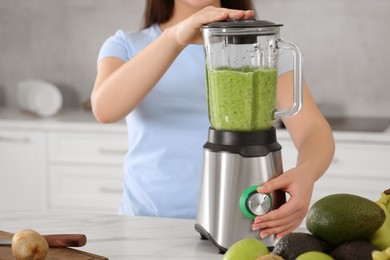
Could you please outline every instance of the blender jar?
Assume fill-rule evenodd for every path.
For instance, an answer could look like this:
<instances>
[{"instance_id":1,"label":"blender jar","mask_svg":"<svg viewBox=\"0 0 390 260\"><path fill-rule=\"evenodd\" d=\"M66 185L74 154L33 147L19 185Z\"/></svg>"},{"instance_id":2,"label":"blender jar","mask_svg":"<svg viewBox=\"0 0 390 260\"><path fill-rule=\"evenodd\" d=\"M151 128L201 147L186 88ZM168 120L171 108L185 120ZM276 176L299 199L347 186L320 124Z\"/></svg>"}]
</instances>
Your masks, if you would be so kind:
<instances>
[{"instance_id":1,"label":"blender jar","mask_svg":"<svg viewBox=\"0 0 390 260\"><path fill-rule=\"evenodd\" d=\"M281 25L267 21L249 20L229 20L207 24L202 27L205 52L208 108L209 120L212 128L216 130L231 131L251 131L264 130L272 128L274 119L293 115L299 111L302 104L302 84L301 53L295 44L280 40L279 33ZM276 91L278 72L277 73L279 48L290 49L294 55L294 104L290 109L276 112Z\"/></svg>"}]
</instances>

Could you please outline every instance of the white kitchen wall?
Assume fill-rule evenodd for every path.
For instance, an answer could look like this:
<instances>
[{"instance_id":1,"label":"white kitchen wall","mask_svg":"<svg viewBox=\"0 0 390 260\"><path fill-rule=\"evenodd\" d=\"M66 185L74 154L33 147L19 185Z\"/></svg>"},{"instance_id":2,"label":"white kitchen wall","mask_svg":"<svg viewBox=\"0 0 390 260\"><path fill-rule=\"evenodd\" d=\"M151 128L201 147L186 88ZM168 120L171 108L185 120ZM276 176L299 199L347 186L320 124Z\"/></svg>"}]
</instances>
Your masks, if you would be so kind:
<instances>
[{"instance_id":1,"label":"white kitchen wall","mask_svg":"<svg viewBox=\"0 0 390 260\"><path fill-rule=\"evenodd\" d=\"M324 113L330 115L390 117L390 43L390 35L388 27L390 23L390 0L254 0L259 18L285 24L281 31L282 37L300 45L304 55L304 68L305 76L314 96ZM140 27L145 1L114 0L0 0L0 106L16 107L15 89L18 82L28 78L40 78L57 84L63 94L66 107L80 106L90 95L96 71L96 57L99 49L104 40L118 29L136 30Z\"/></svg>"},{"instance_id":2,"label":"white kitchen wall","mask_svg":"<svg viewBox=\"0 0 390 260\"><path fill-rule=\"evenodd\" d=\"M99 49L105 39L115 32L119 28L134 30L139 29L144 7L144 1L118 0L113 1L109 0L0 0L0 102L4 105L11 107L16 107L16 86L19 81L30 78L37 78L49 81L57 85L63 94L65 107L80 106L90 95L94 81L96 70L96 60Z\"/></svg>"},{"instance_id":3,"label":"white kitchen wall","mask_svg":"<svg viewBox=\"0 0 390 260\"><path fill-rule=\"evenodd\" d=\"M283 38L298 43L304 54L304 68L305 76L316 100L323 112L328 115L368 116L379 117L390 117L390 32L389 28L390 22L390 1L385 0L260 0L255 0L257 10L261 18L285 24L281 32Z\"/></svg>"}]
</instances>

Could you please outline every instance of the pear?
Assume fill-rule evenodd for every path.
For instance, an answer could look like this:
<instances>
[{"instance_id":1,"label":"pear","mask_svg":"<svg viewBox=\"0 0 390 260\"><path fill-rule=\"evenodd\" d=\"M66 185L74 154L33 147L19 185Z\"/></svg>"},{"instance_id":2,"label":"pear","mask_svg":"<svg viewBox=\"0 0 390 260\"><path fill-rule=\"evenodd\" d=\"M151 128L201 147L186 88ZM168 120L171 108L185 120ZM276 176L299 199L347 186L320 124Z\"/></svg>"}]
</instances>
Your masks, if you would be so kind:
<instances>
[{"instance_id":1,"label":"pear","mask_svg":"<svg viewBox=\"0 0 390 260\"><path fill-rule=\"evenodd\" d=\"M44 237L37 232L31 229L24 229L15 233L12 239L12 253L14 257L18 260L44 260L48 252L49 248L48 244Z\"/></svg>"},{"instance_id":2,"label":"pear","mask_svg":"<svg viewBox=\"0 0 390 260\"><path fill-rule=\"evenodd\" d=\"M240 240L235 243L228 249L223 257L223 260L253 260L260 256L268 254L269 252L268 248L259 240L254 238L246 238L241 240Z\"/></svg>"}]
</instances>

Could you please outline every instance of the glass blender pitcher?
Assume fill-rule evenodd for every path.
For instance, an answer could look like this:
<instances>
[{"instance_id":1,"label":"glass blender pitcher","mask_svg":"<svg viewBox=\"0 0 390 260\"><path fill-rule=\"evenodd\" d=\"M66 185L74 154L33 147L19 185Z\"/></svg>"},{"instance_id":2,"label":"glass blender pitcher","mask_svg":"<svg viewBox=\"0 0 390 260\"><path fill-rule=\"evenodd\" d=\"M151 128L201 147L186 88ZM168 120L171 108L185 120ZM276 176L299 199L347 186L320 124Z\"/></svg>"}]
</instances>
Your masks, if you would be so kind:
<instances>
[{"instance_id":1,"label":"glass blender pitcher","mask_svg":"<svg viewBox=\"0 0 390 260\"><path fill-rule=\"evenodd\" d=\"M204 154L203 171L197 216L195 228L201 235L214 243L222 253L239 240L252 237L260 240L269 247L273 247L277 239L272 235L263 239L259 237L259 231L252 231L251 227L256 216L264 214L283 205L286 200L285 193L279 189L269 194L257 193L256 188L263 183L282 174L283 170L281 151L281 147L276 138L276 131L273 125L275 119L293 115L299 111L302 105L302 76L301 53L295 44L283 41L278 35L281 25L266 21L250 20L227 20L204 25L202 29L205 53L208 107L210 124L208 140L204 146ZM291 50L294 56L294 94L292 107L286 110L276 111L276 96L278 61L279 52L281 48Z\"/></svg>"},{"instance_id":2,"label":"glass blender pitcher","mask_svg":"<svg viewBox=\"0 0 390 260\"><path fill-rule=\"evenodd\" d=\"M302 103L302 84L301 53L295 44L283 41L279 36L280 25L266 21L248 20L231 20L209 24L203 27L203 34L206 57L207 81L207 91L209 118L212 128L217 130L238 131L252 131L270 129L275 119L293 115L299 110ZM278 61L279 48L292 49L295 58L294 67L295 74L294 91L294 106L286 111L275 111Z\"/></svg>"}]
</instances>

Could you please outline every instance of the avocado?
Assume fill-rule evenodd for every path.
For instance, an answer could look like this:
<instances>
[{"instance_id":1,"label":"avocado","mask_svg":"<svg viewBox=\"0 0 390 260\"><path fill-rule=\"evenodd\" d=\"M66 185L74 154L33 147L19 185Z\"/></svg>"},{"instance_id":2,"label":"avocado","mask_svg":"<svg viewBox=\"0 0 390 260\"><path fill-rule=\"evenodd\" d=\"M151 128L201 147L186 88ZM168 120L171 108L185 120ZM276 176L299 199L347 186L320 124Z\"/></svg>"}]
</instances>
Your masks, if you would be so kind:
<instances>
[{"instance_id":1,"label":"avocado","mask_svg":"<svg viewBox=\"0 0 390 260\"><path fill-rule=\"evenodd\" d=\"M372 251L377 250L379 249L377 248L368 242L364 241L351 241L342 244L337 247L331 254L332 257L336 260L348 260L352 259L357 260L371 260L372 258L372 254L371 256Z\"/></svg>"},{"instance_id":2,"label":"avocado","mask_svg":"<svg viewBox=\"0 0 390 260\"><path fill-rule=\"evenodd\" d=\"M335 247L345 242L359 240L364 240L377 230L384 223L386 216L382 208L376 203L368 199L356 195L348 194L334 194L322 198L313 204L309 210L306 219L306 226L310 233L327 242Z\"/></svg>"},{"instance_id":3,"label":"avocado","mask_svg":"<svg viewBox=\"0 0 390 260\"><path fill-rule=\"evenodd\" d=\"M325 246L321 240L312 235L308 233L298 232L294 232L296 233L291 233L281 238L277 243L273 249L272 254L278 255L282 257L286 260L294 260L300 255L306 252L311 251L316 251L325 252Z\"/></svg>"}]
</instances>

